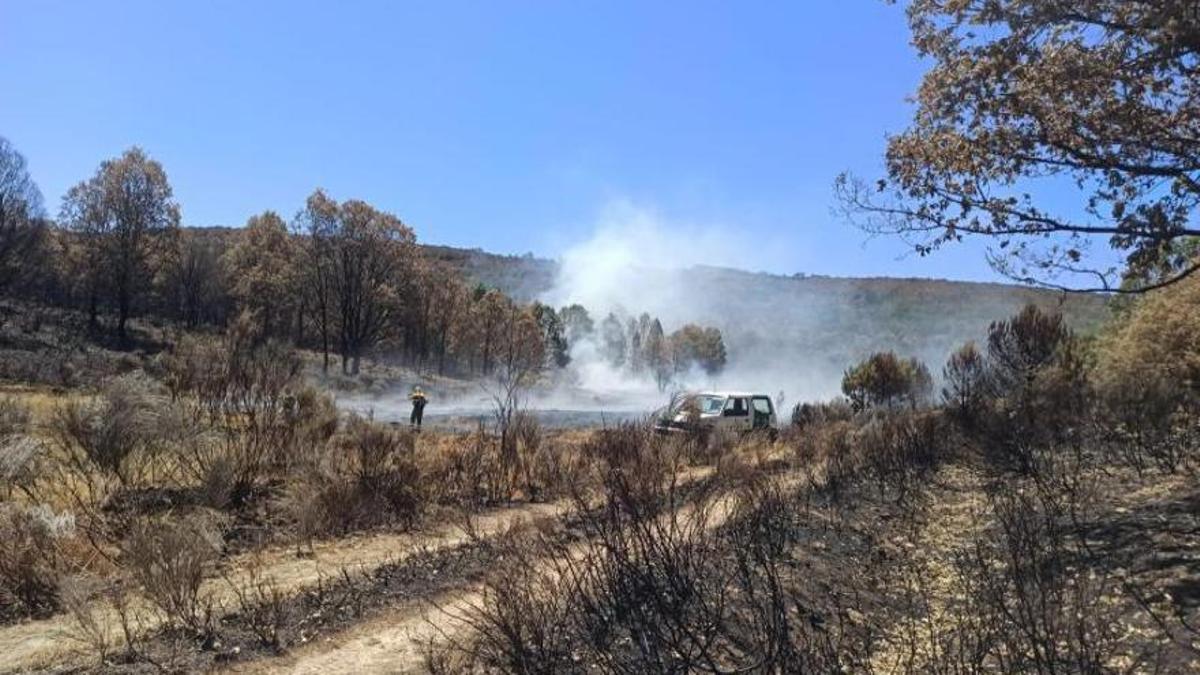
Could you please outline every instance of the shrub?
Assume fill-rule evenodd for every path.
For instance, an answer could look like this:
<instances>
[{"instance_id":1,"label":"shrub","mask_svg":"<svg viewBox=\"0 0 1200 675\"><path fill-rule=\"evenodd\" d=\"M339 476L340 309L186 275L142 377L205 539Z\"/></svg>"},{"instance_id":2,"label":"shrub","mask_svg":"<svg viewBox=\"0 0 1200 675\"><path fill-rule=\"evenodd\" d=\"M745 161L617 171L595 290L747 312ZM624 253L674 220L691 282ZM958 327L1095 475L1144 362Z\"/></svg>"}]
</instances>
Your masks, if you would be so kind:
<instances>
[{"instance_id":1,"label":"shrub","mask_svg":"<svg viewBox=\"0 0 1200 675\"><path fill-rule=\"evenodd\" d=\"M791 419L793 427L800 431L817 426L840 421L846 421L852 418L854 410L847 399L838 398L827 402L819 402L815 403L805 402L798 403L793 409Z\"/></svg>"},{"instance_id":2,"label":"shrub","mask_svg":"<svg viewBox=\"0 0 1200 675\"><path fill-rule=\"evenodd\" d=\"M27 407L14 397L3 395L0 399L0 437L22 434L27 431L30 421L30 414Z\"/></svg>"},{"instance_id":3,"label":"shrub","mask_svg":"<svg viewBox=\"0 0 1200 675\"><path fill-rule=\"evenodd\" d=\"M930 472L946 457L946 431L938 411L877 415L857 431L855 442L868 478L874 481L882 497L890 495L902 502L923 485Z\"/></svg>"},{"instance_id":4,"label":"shrub","mask_svg":"<svg viewBox=\"0 0 1200 675\"><path fill-rule=\"evenodd\" d=\"M156 392L152 383L143 376L130 375L112 379L102 390L94 401L73 399L59 406L55 414L52 432L62 449L80 465L87 465L104 474L115 477L124 485L132 484L138 476L140 463L158 438L157 414L167 401Z\"/></svg>"},{"instance_id":5,"label":"shrub","mask_svg":"<svg viewBox=\"0 0 1200 675\"><path fill-rule=\"evenodd\" d=\"M60 543L74 531L74 519L68 514L57 514L46 505L27 507L10 504L0 504L0 539L5 543L0 549L0 608L7 614L43 616L53 612L59 608L59 580L64 571L64 563Z\"/></svg>"},{"instance_id":6,"label":"shrub","mask_svg":"<svg viewBox=\"0 0 1200 675\"><path fill-rule=\"evenodd\" d=\"M302 446L314 435L330 434L330 404L303 386L300 378L301 362L291 347L276 341L260 339L251 317L244 316L232 324L220 340L184 339L163 361L164 379L176 404L188 406L190 415L220 433L220 442L204 448L189 459L189 470L197 479L210 474L214 463L225 462L232 468L233 480L230 501L235 506L245 503L272 468L284 467L296 460Z\"/></svg>"},{"instance_id":7,"label":"shrub","mask_svg":"<svg viewBox=\"0 0 1200 675\"><path fill-rule=\"evenodd\" d=\"M293 486L289 502L301 533L305 538L360 528L376 526L398 520L405 526L412 526L427 501L422 491L422 478L416 460L413 433L356 416L350 416L345 429L334 438L329 452L319 464L309 468Z\"/></svg>"},{"instance_id":8,"label":"shrub","mask_svg":"<svg viewBox=\"0 0 1200 675\"><path fill-rule=\"evenodd\" d=\"M158 609L168 624L189 629L201 635L210 635L214 627L214 606L211 597L202 592L202 585L208 570L218 557L222 546L219 534L209 518L195 515L190 517L144 519L135 523L121 547L121 561L148 600Z\"/></svg>"},{"instance_id":9,"label":"shrub","mask_svg":"<svg viewBox=\"0 0 1200 675\"><path fill-rule=\"evenodd\" d=\"M33 487L41 473L41 466L45 456L45 449L38 439L25 435L0 436L0 494L9 497L14 488L23 492L32 500L35 496Z\"/></svg>"},{"instance_id":10,"label":"shrub","mask_svg":"<svg viewBox=\"0 0 1200 675\"><path fill-rule=\"evenodd\" d=\"M1189 278L1142 298L1097 343L1096 386L1101 409L1100 422L1101 432L1117 454L1140 471L1150 464L1167 471L1175 471L1195 460L1198 435L1196 420L1200 418L1200 346L1195 319L1200 313L1200 278Z\"/></svg>"},{"instance_id":11,"label":"shrub","mask_svg":"<svg viewBox=\"0 0 1200 675\"><path fill-rule=\"evenodd\" d=\"M1076 492L1051 489L1048 482L1038 485L1004 486L988 495L988 514L992 523L975 543L958 551L954 559L949 603L939 617L927 617L928 622L944 622L960 630L936 630L929 627L913 634L930 635L934 663L923 664L929 672L1009 672L1013 673L1108 672L1113 663L1124 662L1123 672L1142 672L1143 668L1155 669L1153 661L1145 661L1146 654L1128 653L1121 643L1125 617L1118 599L1123 593L1119 582L1102 569L1090 565L1078 532L1072 526L1071 513L1088 511Z\"/></svg>"}]
</instances>

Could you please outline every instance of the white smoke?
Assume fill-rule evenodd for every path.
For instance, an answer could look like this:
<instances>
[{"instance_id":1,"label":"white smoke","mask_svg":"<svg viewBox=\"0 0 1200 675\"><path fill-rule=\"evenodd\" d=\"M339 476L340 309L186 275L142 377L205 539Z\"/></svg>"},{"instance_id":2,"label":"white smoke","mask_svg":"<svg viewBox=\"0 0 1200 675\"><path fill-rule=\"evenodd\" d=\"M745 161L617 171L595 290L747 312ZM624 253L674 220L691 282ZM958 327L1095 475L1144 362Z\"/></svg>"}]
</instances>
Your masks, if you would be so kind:
<instances>
[{"instance_id":1,"label":"white smoke","mask_svg":"<svg viewBox=\"0 0 1200 675\"><path fill-rule=\"evenodd\" d=\"M720 376L709 376L698 369L676 376L669 389L750 389L775 396L782 390L803 389L805 395L827 395L830 383L803 382L804 376L786 375L772 352L744 353L732 341L723 306L752 298L722 297L723 290L698 284L695 267L752 268L763 263L764 250L754 250L744 228L734 224L706 224L670 222L655 211L620 200L603 209L592 237L571 247L561 256L557 281L540 299L555 308L577 303L586 308L597 326L592 338L571 344L571 370L576 386L607 398L619 398L648 407L667 398L648 372L637 376L626 367L614 368L602 355L599 343L602 321L612 312L624 323L644 313L660 319L667 334L687 323L719 327L725 334L731 364Z\"/></svg>"},{"instance_id":2,"label":"white smoke","mask_svg":"<svg viewBox=\"0 0 1200 675\"><path fill-rule=\"evenodd\" d=\"M746 246L747 239L738 235L735 226L670 223L652 210L621 199L603 209L591 238L569 248L561 257L557 282L542 298L548 305L560 307L574 303L582 304L598 321L610 312L636 315L645 312L673 324L694 320L686 301L689 295L687 268L698 265L748 267L753 256Z\"/></svg>"}]
</instances>

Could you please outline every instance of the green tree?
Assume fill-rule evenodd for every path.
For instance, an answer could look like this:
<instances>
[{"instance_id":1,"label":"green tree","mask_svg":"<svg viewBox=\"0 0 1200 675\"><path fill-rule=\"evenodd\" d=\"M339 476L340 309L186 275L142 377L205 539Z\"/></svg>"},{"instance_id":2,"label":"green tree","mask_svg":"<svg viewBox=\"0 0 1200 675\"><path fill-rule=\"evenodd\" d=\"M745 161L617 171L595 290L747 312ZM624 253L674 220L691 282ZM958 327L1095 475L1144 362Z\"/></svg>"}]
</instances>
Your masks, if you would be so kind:
<instances>
[{"instance_id":1,"label":"green tree","mask_svg":"<svg viewBox=\"0 0 1200 675\"><path fill-rule=\"evenodd\" d=\"M932 379L925 365L915 358L902 359L891 351L876 353L848 369L843 375L842 390L856 411L877 407L893 408L904 403L915 408L928 402L932 387Z\"/></svg>"},{"instance_id":2,"label":"green tree","mask_svg":"<svg viewBox=\"0 0 1200 675\"><path fill-rule=\"evenodd\" d=\"M595 329L594 323L587 310L581 305L576 303L560 309L559 315L564 327L565 336L569 346L575 345L591 336Z\"/></svg>"},{"instance_id":3,"label":"green tree","mask_svg":"<svg viewBox=\"0 0 1200 675\"><path fill-rule=\"evenodd\" d=\"M559 314L551 307L535 301L532 306L532 311L542 335L547 364L553 367L560 368L565 368L570 361L567 342L564 332L564 328Z\"/></svg>"},{"instance_id":4,"label":"green tree","mask_svg":"<svg viewBox=\"0 0 1200 675\"><path fill-rule=\"evenodd\" d=\"M721 332L715 327L703 327L693 324L687 324L671 334L669 341L672 349L678 353L678 360L684 370L697 366L710 376L719 374L726 365L727 355Z\"/></svg>"}]
</instances>

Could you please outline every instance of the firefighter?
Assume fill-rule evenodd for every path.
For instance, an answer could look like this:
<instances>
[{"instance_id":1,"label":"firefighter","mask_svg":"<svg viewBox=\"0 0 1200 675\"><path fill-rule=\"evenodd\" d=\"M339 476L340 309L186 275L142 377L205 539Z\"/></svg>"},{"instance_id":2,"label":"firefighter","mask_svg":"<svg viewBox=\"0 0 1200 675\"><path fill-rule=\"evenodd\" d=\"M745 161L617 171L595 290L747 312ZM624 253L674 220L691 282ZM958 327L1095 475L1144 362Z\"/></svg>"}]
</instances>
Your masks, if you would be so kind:
<instances>
[{"instance_id":1,"label":"firefighter","mask_svg":"<svg viewBox=\"0 0 1200 675\"><path fill-rule=\"evenodd\" d=\"M419 430L421 427L424 408L427 402L427 398L420 386L415 386L410 396L410 400L412 404L412 411L410 417L410 426Z\"/></svg>"}]
</instances>

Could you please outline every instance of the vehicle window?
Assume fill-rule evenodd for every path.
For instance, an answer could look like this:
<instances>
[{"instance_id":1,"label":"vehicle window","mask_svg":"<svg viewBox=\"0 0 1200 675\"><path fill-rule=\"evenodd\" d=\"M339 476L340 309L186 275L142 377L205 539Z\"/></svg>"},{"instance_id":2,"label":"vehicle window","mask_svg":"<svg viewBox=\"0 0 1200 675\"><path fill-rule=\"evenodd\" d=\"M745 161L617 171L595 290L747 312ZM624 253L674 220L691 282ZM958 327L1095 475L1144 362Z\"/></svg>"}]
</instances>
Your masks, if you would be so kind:
<instances>
[{"instance_id":1,"label":"vehicle window","mask_svg":"<svg viewBox=\"0 0 1200 675\"><path fill-rule=\"evenodd\" d=\"M722 410L722 406L724 402L724 398L717 396L700 396L695 398L695 403L697 408L701 414L711 414L718 413Z\"/></svg>"},{"instance_id":2,"label":"vehicle window","mask_svg":"<svg viewBox=\"0 0 1200 675\"><path fill-rule=\"evenodd\" d=\"M746 399L742 398L729 398L725 406L725 415L734 417L745 416L749 415Z\"/></svg>"},{"instance_id":3,"label":"vehicle window","mask_svg":"<svg viewBox=\"0 0 1200 675\"><path fill-rule=\"evenodd\" d=\"M755 397L753 400L753 407L756 413L765 414L771 414L772 410L770 400L765 397Z\"/></svg>"}]
</instances>

